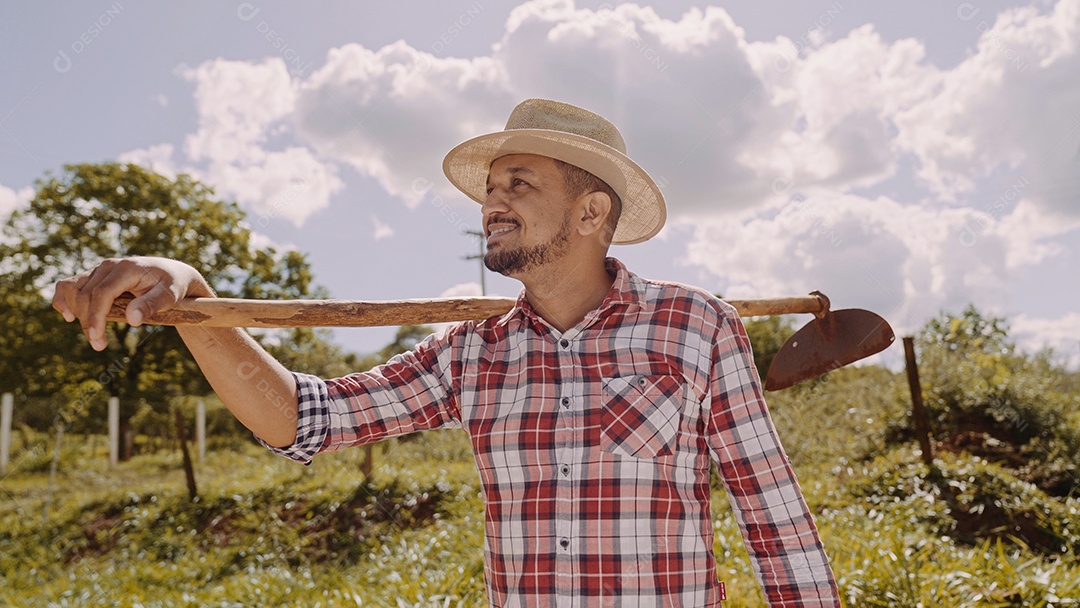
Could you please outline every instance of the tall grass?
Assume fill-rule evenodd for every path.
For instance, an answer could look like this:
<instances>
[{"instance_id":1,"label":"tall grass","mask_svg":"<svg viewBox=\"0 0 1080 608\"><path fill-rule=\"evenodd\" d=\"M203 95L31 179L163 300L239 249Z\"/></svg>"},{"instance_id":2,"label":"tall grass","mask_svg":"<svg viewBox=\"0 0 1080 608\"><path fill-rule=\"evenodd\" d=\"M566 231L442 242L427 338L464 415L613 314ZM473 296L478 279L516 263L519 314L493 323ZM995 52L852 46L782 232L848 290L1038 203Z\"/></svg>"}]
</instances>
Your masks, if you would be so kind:
<instances>
[{"instance_id":1,"label":"tall grass","mask_svg":"<svg viewBox=\"0 0 1080 608\"><path fill-rule=\"evenodd\" d=\"M252 445L215 453L195 469L201 494L197 503L188 500L177 453L145 454L110 471L101 443L72 436L60 464L47 514L48 472L36 463L52 455L30 444L15 456L15 472L0 483L0 569L4 581L3 604L15 606L430 606L483 606L483 506L467 440L461 431L443 431L377 446L375 471L370 480L361 474L362 449L325 454L308 468L279 459ZM1080 562L1071 548L1049 555L1005 534L971 543L949 526L950 511L964 500L1016 499L1029 507L1043 505L1062 535L1078 530L1076 500L1053 501L989 463L963 457L940 458L942 473L962 486L951 501L924 484L926 472L911 448L887 449L875 439L862 438L878 457L856 461L800 448L795 464L848 606L1076 606L1080 597ZM765 606L723 489L715 488L713 497L718 575L727 584L730 607ZM820 441L836 441L811 407L779 403L788 412L777 419L784 427L802 426L797 436L818 432ZM980 488L997 492L991 497L977 495ZM871 416L861 409L858 426Z\"/></svg>"}]
</instances>

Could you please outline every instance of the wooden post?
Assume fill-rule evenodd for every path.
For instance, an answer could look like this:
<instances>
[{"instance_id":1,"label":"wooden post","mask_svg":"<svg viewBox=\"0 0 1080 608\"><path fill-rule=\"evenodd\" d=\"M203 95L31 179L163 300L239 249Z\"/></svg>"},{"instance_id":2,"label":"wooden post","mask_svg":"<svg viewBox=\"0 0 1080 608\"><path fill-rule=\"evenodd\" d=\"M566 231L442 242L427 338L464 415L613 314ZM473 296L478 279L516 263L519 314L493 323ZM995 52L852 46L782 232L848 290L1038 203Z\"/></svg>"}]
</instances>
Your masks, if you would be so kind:
<instances>
[{"instance_id":1,"label":"wooden post","mask_svg":"<svg viewBox=\"0 0 1080 608\"><path fill-rule=\"evenodd\" d=\"M361 471L367 481L371 481L374 467L374 445L370 443L364 446L365 450L365 457L361 464Z\"/></svg>"},{"instance_id":2,"label":"wooden post","mask_svg":"<svg viewBox=\"0 0 1080 608\"><path fill-rule=\"evenodd\" d=\"M184 426L184 419L180 409L174 407L176 432L182 453L183 463L187 486L189 494L189 498L193 500L197 498L197 490L191 458L188 449L186 432Z\"/></svg>"},{"instance_id":3,"label":"wooden post","mask_svg":"<svg viewBox=\"0 0 1080 608\"><path fill-rule=\"evenodd\" d=\"M903 340L905 352L907 373L910 391L912 396L913 414L916 435L922 454L922 460L933 470L932 434L930 430L928 417L923 402L919 378L913 337L904 337Z\"/></svg>"},{"instance_id":4,"label":"wooden post","mask_svg":"<svg viewBox=\"0 0 1080 608\"><path fill-rule=\"evenodd\" d=\"M11 440L12 413L13 407L13 393L4 393L0 399L0 475L6 475L7 473Z\"/></svg>"},{"instance_id":5,"label":"wooden post","mask_svg":"<svg viewBox=\"0 0 1080 608\"><path fill-rule=\"evenodd\" d=\"M198 460L201 464L205 459L206 445L206 412L205 403L200 399L196 405L196 431L197 453Z\"/></svg>"},{"instance_id":6,"label":"wooden post","mask_svg":"<svg viewBox=\"0 0 1080 608\"><path fill-rule=\"evenodd\" d=\"M58 415L55 425L57 435L54 450L54 456L50 468L47 494L45 503L43 517L47 519L50 512L56 474L61 456L62 444L66 424Z\"/></svg>"},{"instance_id":7,"label":"wooden post","mask_svg":"<svg viewBox=\"0 0 1080 608\"><path fill-rule=\"evenodd\" d=\"M110 467L116 467L118 462L120 434L119 431L119 401L118 397L110 397L108 401L108 417L109 449Z\"/></svg>"}]
</instances>

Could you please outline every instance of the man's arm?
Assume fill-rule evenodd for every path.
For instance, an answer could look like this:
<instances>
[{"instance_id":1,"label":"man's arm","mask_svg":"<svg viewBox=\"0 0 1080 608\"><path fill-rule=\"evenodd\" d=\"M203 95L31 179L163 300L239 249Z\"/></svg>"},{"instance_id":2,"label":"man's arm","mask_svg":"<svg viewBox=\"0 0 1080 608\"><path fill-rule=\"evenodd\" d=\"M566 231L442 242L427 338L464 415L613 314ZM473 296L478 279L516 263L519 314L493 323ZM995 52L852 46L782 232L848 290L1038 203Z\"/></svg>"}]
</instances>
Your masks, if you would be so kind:
<instances>
[{"instance_id":1,"label":"man's arm","mask_svg":"<svg viewBox=\"0 0 1080 608\"><path fill-rule=\"evenodd\" d=\"M257 342L240 328L178 327L179 333L214 390L237 419L270 446L282 447L294 444L297 430L297 388L293 375L263 349ZM170 309L185 297L216 297L204 278L191 266L175 260L142 257L106 260L93 269L57 282L52 305L69 322L78 320L93 349L100 351L107 347L106 316L115 299L127 291L137 297L127 307L127 323L137 327L152 314Z\"/></svg>"},{"instance_id":2,"label":"man's arm","mask_svg":"<svg viewBox=\"0 0 1080 608\"><path fill-rule=\"evenodd\" d=\"M713 347L708 420L708 440L756 571L770 606L840 606L839 594L829 562L789 460L781 445L761 392L759 377L754 368L750 344L737 313L732 308L722 321Z\"/></svg>"}]
</instances>

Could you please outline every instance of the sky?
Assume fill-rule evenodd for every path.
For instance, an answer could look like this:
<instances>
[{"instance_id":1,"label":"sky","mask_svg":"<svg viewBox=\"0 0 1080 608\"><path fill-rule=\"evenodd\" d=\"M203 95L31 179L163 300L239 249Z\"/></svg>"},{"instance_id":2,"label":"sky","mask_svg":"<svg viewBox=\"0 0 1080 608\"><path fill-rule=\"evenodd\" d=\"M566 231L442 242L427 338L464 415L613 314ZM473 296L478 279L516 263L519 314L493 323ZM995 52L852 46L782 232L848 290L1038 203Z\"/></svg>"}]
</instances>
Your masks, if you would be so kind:
<instances>
[{"instance_id":1,"label":"sky","mask_svg":"<svg viewBox=\"0 0 1080 608\"><path fill-rule=\"evenodd\" d=\"M668 225L649 243L613 247L611 252L642 277L691 283L731 298L777 297L823 291L837 308L864 307L884 316L900 336L910 334L943 311L957 314L968 304L1008 320L1013 337L1028 350L1052 346L1063 364L1080 364L1080 0L870 3L832 1L704 3L678 0L641 4L537 0L513 4L485 0L402 2L235 2L137 3L127 0L53 3L9 2L0 5L0 217L27 203L36 180L70 162L138 162L165 174L190 173L244 208L260 243L306 252L317 280L336 298L372 300L480 294L479 242L465 232L479 229L480 207L453 189L440 171L443 154L466 138L502 129L512 108L525 97L545 97L584 106L612 120L625 136L629 154L658 181L668 203ZM373 352L392 339L393 328L335 330L335 340L353 352ZM520 283L487 273L487 294L516 296ZM875 359L891 365L903 359L898 344Z\"/></svg>"}]
</instances>

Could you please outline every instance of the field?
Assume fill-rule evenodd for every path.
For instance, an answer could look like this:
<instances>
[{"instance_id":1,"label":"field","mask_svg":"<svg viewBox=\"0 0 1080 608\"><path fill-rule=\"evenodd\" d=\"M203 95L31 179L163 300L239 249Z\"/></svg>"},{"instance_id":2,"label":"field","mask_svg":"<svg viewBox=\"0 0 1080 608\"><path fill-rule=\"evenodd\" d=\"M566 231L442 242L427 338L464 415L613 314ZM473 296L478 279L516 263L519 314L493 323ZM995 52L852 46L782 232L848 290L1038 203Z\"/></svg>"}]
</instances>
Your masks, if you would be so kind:
<instances>
[{"instance_id":1,"label":"field","mask_svg":"<svg viewBox=\"0 0 1080 608\"><path fill-rule=\"evenodd\" d=\"M188 498L179 452L166 446L110 469L102 438L66 435L55 478L50 482L53 438L39 433L16 434L12 473L0 482L0 568L5 606L484 606L482 500L467 441L461 431L441 431L377 445L374 473L369 480L361 473L364 449L322 455L309 468L278 458L245 440L223 442L195 467L200 497L194 502ZM888 372L841 371L842 395L835 379L770 397L773 414L818 522L847 606L1080 606L1080 499L1050 497L997 465L969 454L942 452L929 472L912 445L885 443L889 423L903 417L898 378ZM765 605L719 482L713 493L718 569L733 607Z\"/></svg>"}]
</instances>

